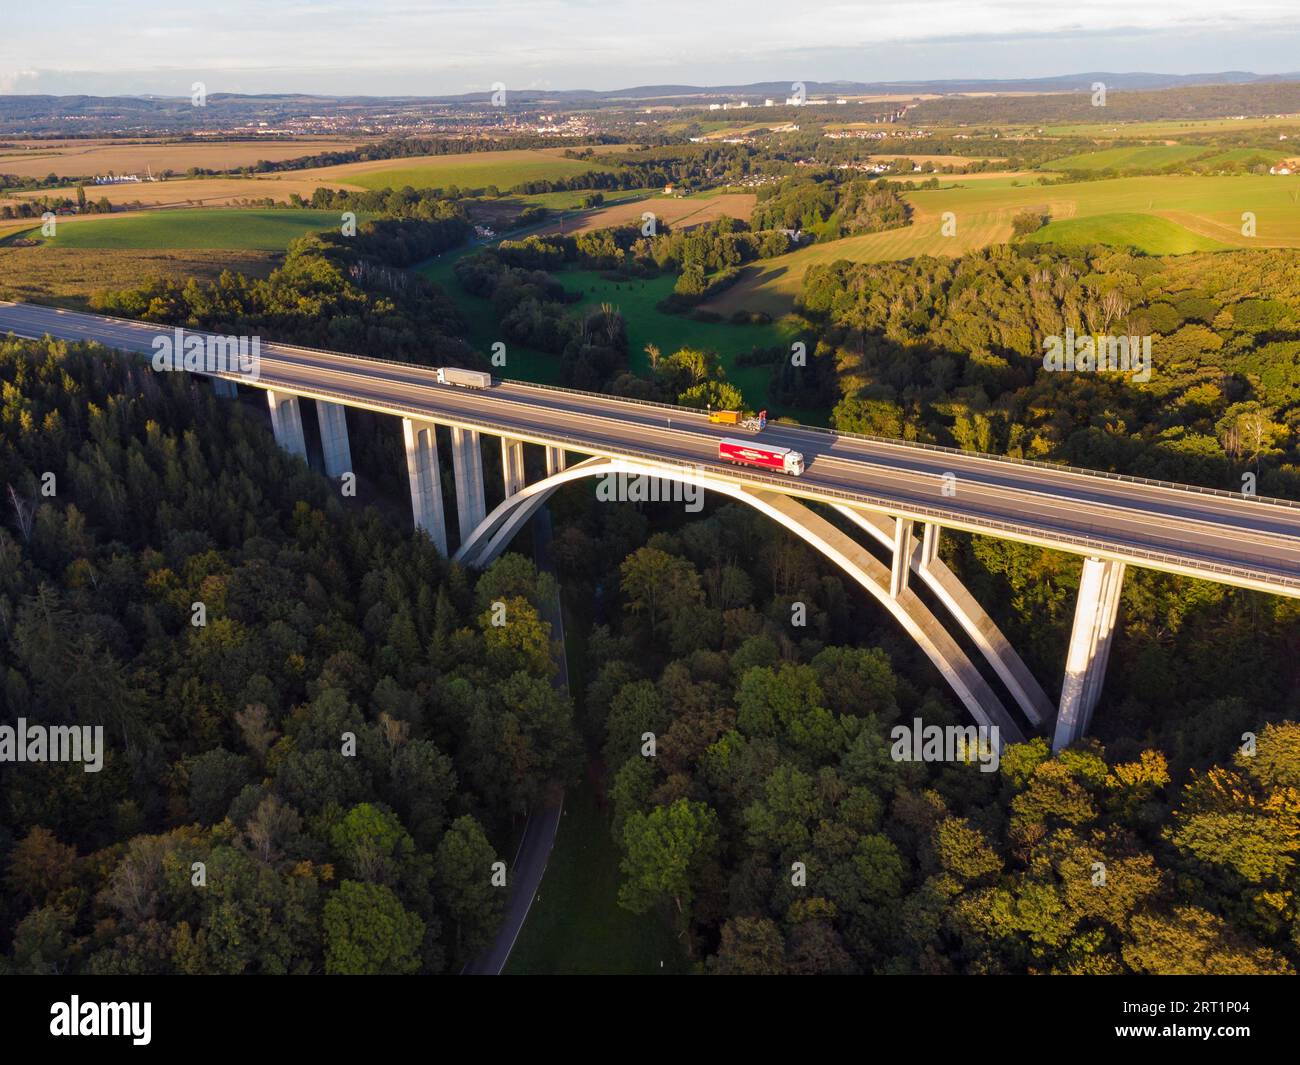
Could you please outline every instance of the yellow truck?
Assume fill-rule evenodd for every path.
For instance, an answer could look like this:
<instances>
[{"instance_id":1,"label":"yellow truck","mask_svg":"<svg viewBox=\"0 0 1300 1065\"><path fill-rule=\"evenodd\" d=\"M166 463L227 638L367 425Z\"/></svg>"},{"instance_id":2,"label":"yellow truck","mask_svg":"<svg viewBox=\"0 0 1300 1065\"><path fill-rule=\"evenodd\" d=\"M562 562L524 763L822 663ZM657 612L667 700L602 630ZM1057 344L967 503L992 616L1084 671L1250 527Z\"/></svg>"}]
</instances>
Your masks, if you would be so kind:
<instances>
[{"instance_id":1,"label":"yellow truck","mask_svg":"<svg viewBox=\"0 0 1300 1065\"><path fill-rule=\"evenodd\" d=\"M732 410L709 411L709 421L714 424L731 425L752 432L761 432L765 427L767 418L765 409L756 415L750 413Z\"/></svg>"}]
</instances>

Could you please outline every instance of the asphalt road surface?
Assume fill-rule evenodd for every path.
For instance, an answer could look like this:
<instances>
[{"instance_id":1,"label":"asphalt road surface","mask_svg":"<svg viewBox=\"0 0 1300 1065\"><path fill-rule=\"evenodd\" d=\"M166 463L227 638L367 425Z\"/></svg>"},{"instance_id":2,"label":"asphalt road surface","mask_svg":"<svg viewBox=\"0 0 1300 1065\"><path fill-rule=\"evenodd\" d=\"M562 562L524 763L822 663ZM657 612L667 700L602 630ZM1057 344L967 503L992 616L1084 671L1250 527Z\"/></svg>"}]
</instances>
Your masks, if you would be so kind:
<instances>
[{"instance_id":1,"label":"asphalt road surface","mask_svg":"<svg viewBox=\"0 0 1300 1065\"><path fill-rule=\"evenodd\" d=\"M430 369L263 341L259 385L408 416L466 425L537 442L563 443L571 450L594 455L627 456L703 468L712 475L820 501L854 503L935 520L948 527L987 532L1080 553L1099 553L1144 565L1300 596L1300 506L1043 466L1003 461L990 456L838 435L808 428L770 424L758 440L801 451L808 467L802 477L748 471L718 461L718 440L743 432L709 423L704 413L511 382L480 390L438 385ZM123 350L152 355L154 337L171 333L171 328L31 305L0 303L0 334L96 341ZM954 475L955 495L944 496L945 474Z\"/></svg>"}]
</instances>

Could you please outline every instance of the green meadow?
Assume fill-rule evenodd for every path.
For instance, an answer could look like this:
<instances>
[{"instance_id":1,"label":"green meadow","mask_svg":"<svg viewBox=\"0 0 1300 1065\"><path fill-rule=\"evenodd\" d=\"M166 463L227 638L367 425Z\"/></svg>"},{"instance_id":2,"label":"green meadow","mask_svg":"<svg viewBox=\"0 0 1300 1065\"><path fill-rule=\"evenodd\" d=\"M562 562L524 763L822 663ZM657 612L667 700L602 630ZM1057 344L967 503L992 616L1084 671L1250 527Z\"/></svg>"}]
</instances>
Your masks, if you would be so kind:
<instances>
[{"instance_id":1,"label":"green meadow","mask_svg":"<svg viewBox=\"0 0 1300 1065\"><path fill-rule=\"evenodd\" d=\"M620 852L611 836L608 813L598 807L591 784L587 782L566 794L564 812L542 884L506 966L506 975L557 974L642 975L689 972L689 961L679 941L656 914L637 916L617 904L622 877L619 867Z\"/></svg>"},{"instance_id":2,"label":"green meadow","mask_svg":"<svg viewBox=\"0 0 1300 1065\"><path fill-rule=\"evenodd\" d=\"M800 338L795 318L783 318L768 324L697 321L688 316L663 313L655 305L672 292L677 278L666 274L651 279L609 280L596 271L566 270L556 275L565 288L582 296L573 306L575 313L593 310L607 301L620 309L625 319L628 336L630 369L645 376L651 371L645 345L655 344L665 357L686 346L716 351L728 380L741 390L751 408L767 407L773 416L785 415L816 421L815 412L782 409L766 400L770 370L768 366L737 367L736 357L756 347L787 346ZM498 317L489 301L465 293L455 279L454 264L463 252L443 256L421 267L421 273L445 289L457 305L468 324L468 342L483 352L489 351L493 343L501 339ZM559 356L508 343L504 376L547 384L560 383Z\"/></svg>"},{"instance_id":3,"label":"green meadow","mask_svg":"<svg viewBox=\"0 0 1300 1065\"><path fill-rule=\"evenodd\" d=\"M1024 241L1043 244L1052 243L1070 246L1084 246L1101 244L1118 247L1131 246L1153 255L1182 254L1190 252L1223 250L1232 246L1189 230L1163 217L1131 213L1114 213L1068 219L1051 223L1029 236Z\"/></svg>"},{"instance_id":4,"label":"green meadow","mask_svg":"<svg viewBox=\"0 0 1300 1065\"><path fill-rule=\"evenodd\" d=\"M1151 145L1113 148L1077 154L1053 160L1048 164L1051 168L1063 170L1146 169L1157 168L1184 161L1206 153L1210 150L1203 145Z\"/></svg>"},{"instance_id":5,"label":"green meadow","mask_svg":"<svg viewBox=\"0 0 1300 1065\"><path fill-rule=\"evenodd\" d=\"M1231 247L1300 247L1300 176L1241 175L1225 176L1159 175L1047 185L1011 185L972 181L904 194L913 209L912 226L812 245L750 266L741 281L706 306L724 315L739 309L763 310L776 315L791 309L809 266L841 260L872 262L908 259L922 255L955 256L1012 238L1012 219L1024 210L1045 213L1051 222L1035 239L1058 236L1069 243L1091 242L1130 247L1153 255ZM1247 238L1241 233L1244 212L1255 215L1256 236ZM956 230L945 236L945 215L949 215Z\"/></svg>"},{"instance_id":6,"label":"green meadow","mask_svg":"<svg viewBox=\"0 0 1300 1065\"><path fill-rule=\"evenodd\" d=\"M54 237L40 237L40 226L14 234L19 238L38 239L54 247L93 249L191 249L283 251L292 240L307 233L321 231L339 225L339 212L329 211L259 209L255 210L214 208L141 212L136 214L84 217L57 223Z\"/></svg>"},{"instance_id":7,"label":"green meadow","mask_svg":"<svg viewBox=\"0 0 1300 1065\"><path fill-rule=\"evenodd\" d=\"M464 153L392 161L391 165L376 167L371 164L356 164L330 168L336 180L374 190L410 186L414 188L483 188L494 185L505 191L525 181L574 177L592 171L611 171L609 167L591 161L570 159L550 150L523 149L491 152Z\"/></svg>"}]
</instances>

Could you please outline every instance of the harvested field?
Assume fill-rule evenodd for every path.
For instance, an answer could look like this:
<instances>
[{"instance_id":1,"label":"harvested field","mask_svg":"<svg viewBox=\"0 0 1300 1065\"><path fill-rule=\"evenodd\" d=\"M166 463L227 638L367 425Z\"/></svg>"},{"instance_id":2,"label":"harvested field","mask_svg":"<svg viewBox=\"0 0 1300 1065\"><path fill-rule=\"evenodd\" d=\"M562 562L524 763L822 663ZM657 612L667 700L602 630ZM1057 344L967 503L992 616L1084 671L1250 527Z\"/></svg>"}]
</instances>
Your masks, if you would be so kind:
<instances>
[{"instance_id":1,"label":"harvested field","mask_svg":"<svg viewBox=\"0 0 1300 1065\"><path fill-rule=\"evenodd\" d=\"M279 161L313 155L319 152L348 150L357 146L357 141L304 139L292 141L142 142L103 141L37 141L11 142L0 148L0 174L40 178L50 174L79 177L100 174L146 174L150 168L155 175L167 170L182 173L193 167L217 170L253 165L260 160Z\"/></svg>"},{"instance_id":2,"label":"harvested field","mask_svg":"<svg viewBox=\"0 0 1300 1065\"><path fill-rule=\"evenodd\" d=\"M264 175L250 178L229 178L225 177L182 179L113 186L85 186L87 198L95 203L103 197L115 205L140 205L147 208L226 206L244 201L271 198L280 203L288 203L293 192L308 200L321 183L289 173ZM39 199L55 195L65 195L76 200L76 186L72 185L53 189L11 193L13 199Z\"/></svg>"},{"instance_id":3,"label":"harvested field","mask_svg":"<svg viewBox=\"0 0 1300 1065\"><path fill-rule=\"evenodd\" d=\"M581 232L642 222L642 213L653 212L658 220L677 228L690 228L726 216L747 221L756 203L756 195L748 193L729 193L711 197L681 198L659 196L595 209L578 219L567 219L562 227L565 233ZM543 233L560 232L560 224L556 223L539 231Z\"/></svg>"},{"instance_id":4,"label":"harvested field","mask_svg":"<svg viewBox=\"0 0 1300 1065\"><path fill-rule=\"evenodd\" d=\"M973 156L930 154L916 154L904 152L897 152L879 153L872 151L868 156L873 160L889 161L900 159L906 159L918 164L949 165L959 166L981 161L1000 162L1005 161L1005 157L989 156Z\"/></svg>"}]
</instances>

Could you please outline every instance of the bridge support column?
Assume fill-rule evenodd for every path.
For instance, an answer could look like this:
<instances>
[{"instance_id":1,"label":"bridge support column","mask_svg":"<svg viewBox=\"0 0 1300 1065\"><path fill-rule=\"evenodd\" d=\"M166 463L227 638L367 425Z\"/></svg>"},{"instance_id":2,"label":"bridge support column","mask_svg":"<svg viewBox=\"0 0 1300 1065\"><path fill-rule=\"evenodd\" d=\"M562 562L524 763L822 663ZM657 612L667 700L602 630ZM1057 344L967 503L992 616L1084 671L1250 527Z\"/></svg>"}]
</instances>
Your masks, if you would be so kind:
<instances>
[{"instance_id":1,"label":"bridge support column","mask_svg":"<svg viewBox=\"0 0 1300 1065\"><path fill-rule=\"evenodd\" d=\"M486 508L479 431L452 426L453 465L456 485L458 522L461 542L467 541L473 530L486 517Z\"/></svg>"},{"instance_id":2,"label":"bridge support column","mask_svg":"<svg viewBox=\"0 0 1300 1065\"><path fill-rule=\"evenodd\" d=\"M237 398L238 392L237 384L233 381L219 377L211 377L212 382L215 395L219 398L225 398L232 399Z\"/></svg>"},{"instance_id":3,"label":"bridge support column","mask_svg":"<svg viewBox=\"0 0 1300 1065\"><path fill-rule=\"evenodd\" d=\"M1053 750L1058 751L1077 741L1086 733L1093 711L1100 696L1115 628L1125 563L1085 557L1079 589L1061 696L1053 738Z\"/></svg>"},{"instance_id":4,"label":"bridge support column","mask_svg":"<svg viewBox=\"0 0 1300 1065\"><path fill-rule=\"evenodd\" d=\"M898 599L908 588L912 550L912 538L913 520L900 517L895 517L894 525L893 550L891 564L890 593L892 598Z\"/></svg>"},{"instance_id":5,"label":"bridge support column","mask_svg":"<svg viewBox=\"0 0 1300 1065\"><path fill-rule=\"evenodd\" d=\"M923 524L922 531L920 565L921 569L928 570L938 558L939 539L942 531L941 527L931 522Z\"/></svg>"},{"instance_id":6,"label":"bridge support column","mask_svg":"<svg viewBox=\"0 0 1300 1065\"><path fill-rule=\"evenodd\" d=\"M344 406L317 399L316 406L324 459L325 470L328 477L337 478L353 470Z\"/></svg>"},{"instance_id":7,"label":"bridge support column","mask_svg":"<svg viewBox=\"0 0 1300 1065\"><path fill-rule=\"evenodd\" d=\"M1029 720L1036 726L1051 722L1056 708L993 620L937 555L941 528L933 523L923 523L920 549L911 548L913 572L950 612L995 670ZM894 521L884 515L836 504L835 508L855 525L867 532L881 545L894 549L896 530Z\"/></svg>"},{"instance_id":8,"label":"bridge support column","mask_svg":"<svg viewBox=\"0 0 1300 1065\"><path fill-rule=\"evenodd\" d=\"M306 460L307 455L299 403L297 396L272 390L266 390L271 416L273 432L276 442L281 448Z\"/></svg>"},{"instance_id":9,"label":"bridge support column","mask_svg":"<svg viewBox=\"0 0 1300 1065\"><path fill-rule=\"evenodd\" d=\"M523 441L508 437L501 437L501 444L505 498L510 498L522 490L526 483Z\"/></svg>"},{"instance_id":10,"label":"bridge support column","mask_svg":"<svg viewBox=\"0 0 1300 1065\"><path fill-rule=\"evenodd\" d=\"M446 526L435 426L431 423L420 423L404 417L402 421L414 522L415 527L427 533L443 557L448 557Z\"/></svg>"},{"instance_id":11,"label":"bridge support column","mask_svg":"<svg viewBox=\"0 0 1300 1065\"><path fill-rule=\"evenodd\" d=\"M546 446L545 450L546 458L546 476L550 477L566 469L566 461L565 450L561 447Z\"/></svg>"}]
</instances>

